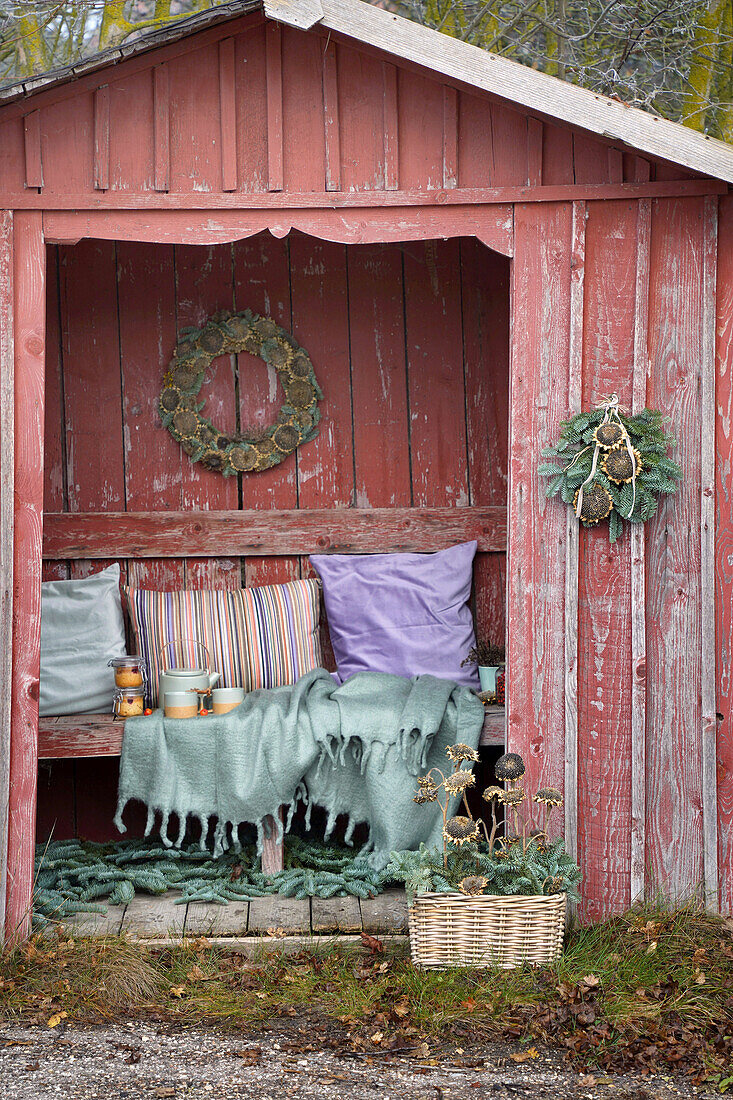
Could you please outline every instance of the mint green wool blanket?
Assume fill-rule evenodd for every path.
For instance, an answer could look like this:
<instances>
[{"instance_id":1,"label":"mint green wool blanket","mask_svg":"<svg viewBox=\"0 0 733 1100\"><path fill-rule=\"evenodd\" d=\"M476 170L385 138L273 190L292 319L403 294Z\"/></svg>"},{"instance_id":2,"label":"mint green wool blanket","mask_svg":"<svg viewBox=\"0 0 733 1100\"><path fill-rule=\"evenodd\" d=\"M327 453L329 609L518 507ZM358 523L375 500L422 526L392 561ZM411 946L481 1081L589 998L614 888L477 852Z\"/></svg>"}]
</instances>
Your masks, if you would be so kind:
<instances>
[{"instance_id":1,"label":"mint green wool blanket","mask_svg":"<svg viewBox=\"0 0 733 1100\"><path fill-rule=\"evenodd\" d=\"M436 803L415 807L416 776L435 766L447 770L446 746L459 741L476 749L485 711L479 699L467 688L428 675L409 679L378 673L359 673L339 686L327 671L318 668L291 686L250 692L239 706L227 714L186 720L165 718L160 710L148 717L128 719L125 723L115 824L123 832L122 812L129 800L141 800L148 808L146 836L153 830L156 812L162 815L158 830L165 845L170 815L178 816L177 847L183 842L188 815L200 820L203 846L210 817L215 817L214 856L237 841L237 827L244 822L256 825L260 853L268 816L275 819L280 837L283 829L277 817L280 806L289 808L285 828L289 830L298 801L322 807L328 812L327 838L340 814L348 815L347 843L356 825L363 822L369 826L368 859L376 869L385 866L392 850L418 849L420 843L440 843L442 816Z\"/></svg>"}]
</instances>

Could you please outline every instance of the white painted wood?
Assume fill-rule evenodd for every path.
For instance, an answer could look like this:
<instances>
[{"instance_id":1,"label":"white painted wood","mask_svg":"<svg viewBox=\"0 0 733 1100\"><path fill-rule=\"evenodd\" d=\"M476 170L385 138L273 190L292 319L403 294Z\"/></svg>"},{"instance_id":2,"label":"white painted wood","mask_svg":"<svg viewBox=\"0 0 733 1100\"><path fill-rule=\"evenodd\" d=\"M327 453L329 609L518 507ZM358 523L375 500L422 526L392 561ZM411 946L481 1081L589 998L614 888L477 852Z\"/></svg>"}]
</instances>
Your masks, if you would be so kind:
<instances>
[{"instance_id":1,"label":"white painted wood","mask_svg":"<svg viewBox=\"0 0 733 1100\"><path fill-rule=\"evenodd\" d=\"M323 8L320 0L264 0L263 5L266 17L299 29L307 30L323 18Z\"/></svg>"},{"instance_id":2,"label":"white painted wood","mask_svg":"<svg viewBox=\"0 0 733 1100\"><path fill-rule=\"evenodd\" d=\"M704 880L707 906L717 910L719 905L716 755L717 720L716 713L715 534L715 347L718 220L718 199L709 196L705 201L704 224L703 317L701 369L701 678L702 727L701 752Z\"/></svg>"},{"instance_id":3,"label":"white painted wood","mask_svg":"<svg viewBox=\"0 0 733 1100\"><path fill-rule=\"evenodd\" d=\"M13 530L14 498L14 362L13 293L13 215L11 211L0 211L0 945L4 938L7 879L7 858L10 775L10 730L12 691Z\"/></svg>"},{"instance_id":4,"label":"white painted wood","mask_svg":"<svg viewBox=\"0 0 733 1100\"><path fill-rule=\"evenodd\" d=\"M573 125L607 139L733 183L733 148L725 143L615 100L571 84L417 24L360 0L322 0L323 13L322 26L357 41L376 47L441 75ZM305 7L313 0L293 0L292 7Z\"/></svg>"},{"instance_id":5,"label":"white painted wood","mask_svg":"<svg viewBox=\"0 0 733 1100\"><path fill-rule=\"evenodd\" d=\"M578 855L578 714L577 692L579 571L579 522L572 509L568 507L566 521L565 628L565 780L564 788L565 844L570 855L577 861ZM573 202L569 361L569 417L581 411L584 300L585 236L587 213L586 202Z\"/></svg>"},{"instance_id":6,"label":"white painted wood","mask_svg":"<svg viewBox=\"0 0 733 1100\"><path fill-rule=\"evenodd\" d=\"M644 896L645 883L646 809L646 634L645 533L643 524L630 524L630 541L631 656L632 662L631 705L631 774L630 897L632 902ZM637 209L637 257L635 299L632 412L640 412L646 405L647 374L649 369L648 336L651 219L651 203L647 198L639 201Z\"/></svg>"}]
</instances>

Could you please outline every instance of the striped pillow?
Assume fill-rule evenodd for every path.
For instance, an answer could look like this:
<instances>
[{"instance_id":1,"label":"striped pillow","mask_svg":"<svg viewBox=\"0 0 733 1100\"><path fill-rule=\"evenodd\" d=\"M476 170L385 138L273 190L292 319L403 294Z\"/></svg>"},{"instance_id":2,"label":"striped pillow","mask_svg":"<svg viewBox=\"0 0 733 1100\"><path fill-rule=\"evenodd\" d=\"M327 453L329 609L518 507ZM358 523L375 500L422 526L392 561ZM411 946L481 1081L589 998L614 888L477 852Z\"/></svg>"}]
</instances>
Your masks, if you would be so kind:
<instances>
[{"instance_id":1,"label":"striped pillow","mask_svg":"<svg viewBox=\"0 0 733 1100\"><path fill-rule=\"evenodd\" d=\"M137 653L146 658L150 675L152 706L156 706L160 668L202 666L206 658L197 642L201 642L208 648L210 669L221 673L220 686L242 686L246 691L290 684L322 663L319 633L319 588L317 580L297 580L283 584L231 590L200 590L154 591L128 586L123 588L135 636ZM182 639L193 641L168 646L162 654L163 644Z\"/></svg>"}]
</instances>

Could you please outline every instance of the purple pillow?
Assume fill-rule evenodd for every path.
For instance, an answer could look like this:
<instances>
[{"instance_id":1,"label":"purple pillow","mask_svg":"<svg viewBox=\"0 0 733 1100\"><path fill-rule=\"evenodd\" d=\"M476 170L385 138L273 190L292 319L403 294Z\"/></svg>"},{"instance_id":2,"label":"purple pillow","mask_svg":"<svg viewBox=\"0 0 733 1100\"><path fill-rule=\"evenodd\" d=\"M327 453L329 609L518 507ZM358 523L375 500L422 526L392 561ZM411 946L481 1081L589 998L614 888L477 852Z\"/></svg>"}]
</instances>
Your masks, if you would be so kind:
<instances>
[{"instance_id":1,"label":"purple pillow","mask_svg":"<svg viewBox=\"0 0 733 1100\"><path fill-rule=\"evenodd\" d=\"M311 555L310 561L322 579L328 624L338 671L342 680L359 671L385 672L408 677L426 673L477 689L479 685L475 666L460 667L476 639L469 604L472 582L472 566L478 543L472 541L430 554L402 553L367 555Z\"/></svg>"}]
</instances>

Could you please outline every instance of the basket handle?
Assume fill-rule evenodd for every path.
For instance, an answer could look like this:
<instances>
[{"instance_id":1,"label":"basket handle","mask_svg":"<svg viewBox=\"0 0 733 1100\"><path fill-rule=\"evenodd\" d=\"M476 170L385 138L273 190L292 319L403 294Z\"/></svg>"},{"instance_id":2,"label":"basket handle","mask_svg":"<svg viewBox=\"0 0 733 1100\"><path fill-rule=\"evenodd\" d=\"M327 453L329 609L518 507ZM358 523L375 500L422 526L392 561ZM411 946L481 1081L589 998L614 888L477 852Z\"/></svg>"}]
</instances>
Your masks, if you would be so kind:
<instances>
[{"instance_id":1,"label":"basket handle","mask_svg":"<svg viewBox=\"0 0 733 1100\"><path fill-rule=\"evenodd\" d=\"M163 668L162 655L164 651L167 647L179 642L190 642L201 647L206 655L206 672L210 671L211 658L207 647L198 640L186 637L181 637L166 642L160 649L157 656L159 665L161 669Z\"/></svg>"}]
</instances>

